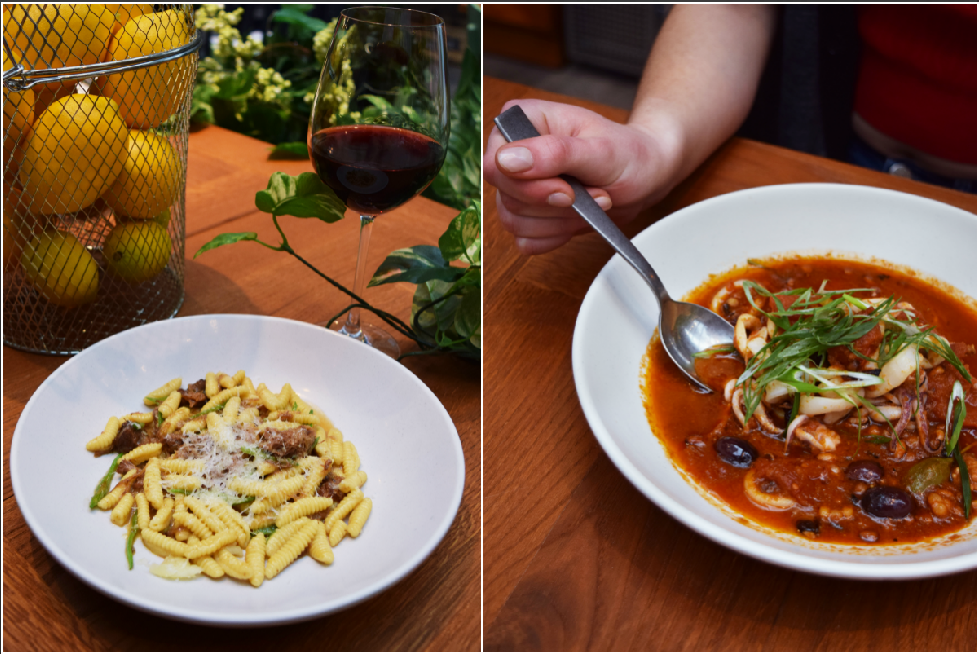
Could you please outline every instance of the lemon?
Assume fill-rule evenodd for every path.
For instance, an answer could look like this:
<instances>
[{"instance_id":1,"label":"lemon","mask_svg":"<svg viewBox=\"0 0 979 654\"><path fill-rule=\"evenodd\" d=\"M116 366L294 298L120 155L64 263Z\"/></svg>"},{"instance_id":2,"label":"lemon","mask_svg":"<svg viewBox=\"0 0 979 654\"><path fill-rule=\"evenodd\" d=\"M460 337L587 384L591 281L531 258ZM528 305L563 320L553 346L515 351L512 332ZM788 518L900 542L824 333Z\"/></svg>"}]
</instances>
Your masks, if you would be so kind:
<instances>
[{"instance_id":1,"label":"lemon","mask_svg":"<svg viewBox=\"0 0 979 654\"><path fill-rule=\"evenodd\" d=\"M22 159L34 120L34 110L35 94L30 88L20 92L10 91L4 85L3 92L3 151L5 174L12 174L20 164ZM3 52L3 71L9 70L16 63Z\"/></svg>"},{"instance_id":2,"label":"lemon","mask_svg":"<svg viewBox=\"0 0 979 654\"><path fill-rule=\"evenodd\" d=\"M159 224L164 228L168 227L169 223L171 219L171 211L169 207L155 217L154 216L153 221Z\"/></svg>"},{"instance_id":3,"label":"lemon","mask_svg":"<svg viewBox=\"0 0 979 654\"><path fill-rule=\"evenodd\" d=\"M149 220L157 216L171 205L178 195L182 178L182 166L175 150L164 137L150 132L130 130L126 146L128 153L121 172L103 197L118 216Z\"/></svg>"},{"instance_id":4,"label":"lemon","mask_svg":"<svg viewBox=\"0 0 979 654\"><path fill-rule=\"evenodd\" d=\"M26 208L32 213L55 214L73 213L90 205L112 185L122 170L126 157L127 130L117 110L115 103L108 99L85 95L71 95L53 103L36 121L18 178L31 204Z\"/></svg>"},{"instance_id":5,"label":"lemon","mask_svg":"<svg viewBox=\"0 0 979 654\"><path fill-rule=\"evenodd\" d=\"M115 34L129 21L141 15L153 13L153 4L105 4L107 10L115 14L115 21L112 28L112 33Z\"/></svg>"},{"instance_id":6,"label":"lemon","mask_svg":"<svg viewBox=\"0 0 979 654\"><path fill-rule=\"evenodd\" d=\"M155 221L120 223L111 231L104 248L104 253L110 269L117 275L128 281L136 283L147 281L161 272L166 266L170 256L172 244L170 237L165 228Z\"/></svg>"},{"instance_id":7,"label":"lemon","mask_svg":"<svg viewBox=\"0 0 979 654\"><path fill-rule=\"evenodd\" d=\"M74 235L62 231L52 230L43 233L31 241L21 255L21 262L28 278L42 295L52 303L66 307L74 307L94 301L97 295L99 282L98 267L94 259L83 244Z\"/></svg>"},{"instance_id":8,"label":"lemon","mask_svg":"<svg viewBox=\"0 0 979 654\"><path fill-rule=\"evenodd\" d=\"M57 100L67 97L75 92L75 84L66 82L61 84L54 83L36 86L34 109L34 116L39 117Z\"/></svg>"},{"instance_id":9,"label":"lemon","mask_svg":"<svg viewBox=\"0 0 979 654\"><path fill-rule=\"evenodd\" d=\"M4 41L10 44L16 57L25 68L34 70L94 64L101 60L108 47L115 16L102 5L96 4L16 4L11 6L4 21Z\"/></svg>"},{"instance_id":10,"label":"lemon","mask_svg":"<svg viewBox=\"0 0 979 654\"><path fill-rule=\"evenodd\" d=\"M148 129L157 127L178 110L185 100L193 82L194 56L186 56L177 60L142 69L107 76L99 82L100 95L114 99L118 104L124 119L131 128ZM169 10L164 12L142 15L128 21L114 37L107 52L107 60L115 61L162 52L187 44L191 38L186 18L181 12Z\"/></svg>"}]
</instances>

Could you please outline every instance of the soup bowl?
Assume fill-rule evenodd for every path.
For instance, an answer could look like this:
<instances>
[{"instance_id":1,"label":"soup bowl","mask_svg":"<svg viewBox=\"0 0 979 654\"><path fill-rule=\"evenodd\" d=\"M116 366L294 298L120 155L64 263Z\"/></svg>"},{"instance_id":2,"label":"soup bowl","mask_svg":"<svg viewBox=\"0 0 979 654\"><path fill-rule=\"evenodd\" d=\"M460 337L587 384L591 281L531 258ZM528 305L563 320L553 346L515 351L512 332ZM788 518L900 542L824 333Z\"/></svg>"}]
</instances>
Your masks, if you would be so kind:
<instances>
[{"instance_id":1,"label":"soup bowl","mask_svg":"<svg viewBox=\"0 0 979 654\"><path fill-rule=\"evenodd\" d=\"M749 524L675 467L648 423L643 404L642 371L644 354L660 318L657 306L644 281L617 255L599 273L581 305L574 333L572 361L576 387L584 413L595 436L612 461L634 486L669 514L703 535L738 552L784 567L830 576L873 579L908 579L950 574L977 566L976 520L955 534L912 544L849 545L817 543L796 535ZM746 264L749 259L799 255L882 261L915 271L916 275L949 289L975 309L977 290L977 216L932 200L882 189L828 184L801 184L765 187L731 193L690 206L659 221L634 238L634 243L652 264L673 296L681 298L713 276Z\"/></svg>"}]
</instances>

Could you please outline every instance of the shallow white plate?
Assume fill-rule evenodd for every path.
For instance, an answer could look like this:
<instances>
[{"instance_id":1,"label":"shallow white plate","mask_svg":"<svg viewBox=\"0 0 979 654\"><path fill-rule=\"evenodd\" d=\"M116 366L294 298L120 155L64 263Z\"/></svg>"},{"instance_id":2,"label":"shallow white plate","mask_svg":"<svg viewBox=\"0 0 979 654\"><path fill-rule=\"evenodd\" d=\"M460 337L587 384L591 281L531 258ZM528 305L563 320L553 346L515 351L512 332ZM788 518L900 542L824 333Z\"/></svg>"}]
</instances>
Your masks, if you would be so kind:
<instances>
[{"instance_id":1,"label":"shallow white plate","mask_svg":"<svg viewBox=\"0 0 979 654\"><path fill-rule=\"evenodd\" d=\"M348 338L312 325L276 318L229 315L212 315L183 318L141 326L102 341L67 361L42 384L26 406L14 433L10 461L13 490L27 523L47 550L73 573L97 589L138 609L184 621L229 626L255 626L294 622L340 610L386 589L417 567L442 539L458 512L466 472L461 444L450 416L429 388L407 369L386 356ZM179 375L189 384L211 371L234 372L241 369L276 392L287 381L304 400L320 407L357 447L369 479L363 490L373 501L372 513L359 539L345 539L335 550L335 564L326 568L306 555L259 589L228 579L175 582L154 577L146 565L161 561L138 544L133 571L127 569L124 551L126 530L110 523L107 512L87 509L95 485L108 468L111 456L96 458L84 449L87 441L101 432L109 416L138 411L144 394Z\"/></svg>"},{"instance_id":2,"label":"shallow white plate","mask_svg":"<svg viewBox=\"0 0 979 654\"><path fill-rule=\"evenodd\" d=\"M615 256L595 279L580 308L572 348L574 376L582 408L596 438L620 471L644 494L683 523L719 543L768 562L810 572L843 577L889 579L935 576L977 566L976 523L956 539L926 546L864 548L813 544L803 538L764 532L738 523L731 511L722 508L691 486L670 463L659 440L652 434L644 412L640 384L642 358L660 316L648 287L620 256ZM977 216L940 203L891 191L855 186L810 184L767 187L728 194L685 208L651 226L633 240L677 299L706 281L709 275L721 273L755 258L784 253L849 255L865 259L873 257L906 266L953 286L974 299L977 293Z\"/></svg>"}]
</instances>

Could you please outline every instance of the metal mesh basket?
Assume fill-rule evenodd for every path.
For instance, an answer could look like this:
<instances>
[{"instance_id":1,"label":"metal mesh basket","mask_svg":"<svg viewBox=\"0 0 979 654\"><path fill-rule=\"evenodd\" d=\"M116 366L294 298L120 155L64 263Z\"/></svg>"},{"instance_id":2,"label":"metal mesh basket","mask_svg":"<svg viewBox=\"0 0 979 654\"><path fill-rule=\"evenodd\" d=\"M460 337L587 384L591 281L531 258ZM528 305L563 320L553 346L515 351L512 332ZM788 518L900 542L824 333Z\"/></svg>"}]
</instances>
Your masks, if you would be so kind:
<instances>
[{"instance_id":1,"label":"metal mesh basket","mask_svg":"<svg viewBox=\"0 0 979 654\"><path fill-rule=\"evenodd\" d=\"M47 354L73 354L119 331L176 315L184 298L185 195L190 104L197 67L197 53L205 35L196 29L191 5L3 5L3 342L18 349Z\"/></svg>"}]
</instances>

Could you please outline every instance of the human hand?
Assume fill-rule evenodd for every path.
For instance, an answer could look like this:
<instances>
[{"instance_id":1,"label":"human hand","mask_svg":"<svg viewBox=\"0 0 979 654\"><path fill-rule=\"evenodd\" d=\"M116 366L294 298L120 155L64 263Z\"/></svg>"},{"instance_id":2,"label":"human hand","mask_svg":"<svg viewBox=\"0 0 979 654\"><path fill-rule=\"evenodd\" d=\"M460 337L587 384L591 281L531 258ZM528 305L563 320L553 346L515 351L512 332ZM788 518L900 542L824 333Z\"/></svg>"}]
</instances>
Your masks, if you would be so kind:
<instances>
[{"instance_id":1,"label":"human hand","mask_svg":"<svg viewBox=\"0 0 979 654\"><path fill-rule=\"evenodd\" d=\"M542 136L509 144L495 127L491 133L483 161L484 179L498 188L498 212L505 229L514 235L517 248L524 254L540 254L557 248L577 234L589 231L590 227L571 207L575 196L569 185L557 176L564 173L577 178L616 223L625 224L664 195L675 185L680 156L679 129L670 121L668 113L650 118L647 111L646 124L618 124L584 108L537 100L508 101L504 110L518 103Z\"/></svg>"}]
</instances>

